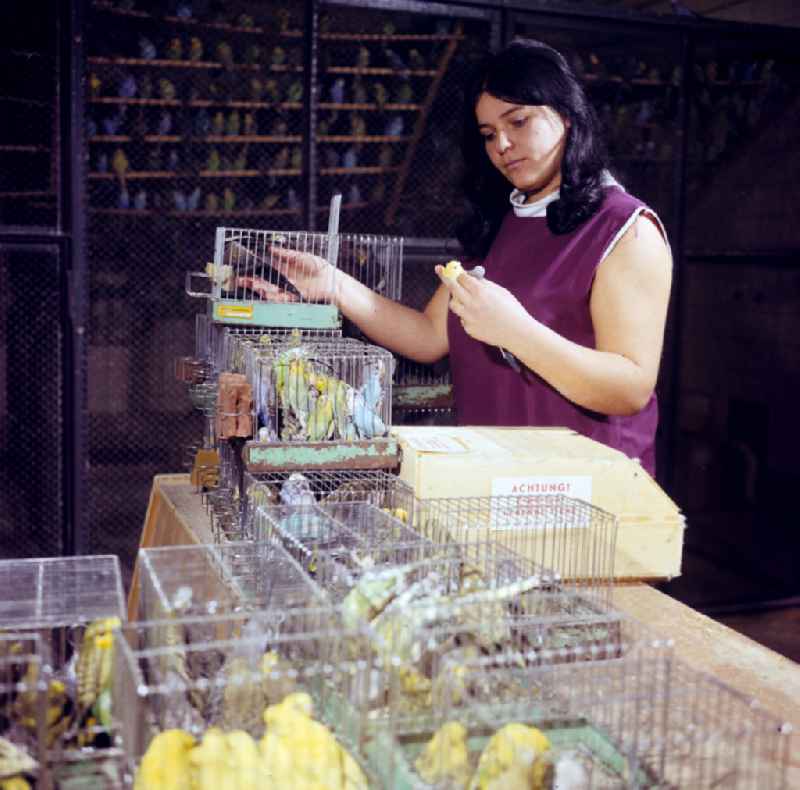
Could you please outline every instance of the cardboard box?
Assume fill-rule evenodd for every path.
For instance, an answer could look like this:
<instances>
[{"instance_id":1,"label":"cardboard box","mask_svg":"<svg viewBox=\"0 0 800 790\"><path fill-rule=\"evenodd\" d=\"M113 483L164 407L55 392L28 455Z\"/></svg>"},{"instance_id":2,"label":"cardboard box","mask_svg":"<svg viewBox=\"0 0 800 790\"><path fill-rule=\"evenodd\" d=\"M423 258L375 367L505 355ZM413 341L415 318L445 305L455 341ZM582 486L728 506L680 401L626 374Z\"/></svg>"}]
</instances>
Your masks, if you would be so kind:
<instances>
[{"instance_id":1,"label":"cardboard box","mask_svg":"<svg viewBox=\"0 0 800 790\"><path fill-rule=\"evenodd\" d=\"M567 429L557 428L512 428L395 426L391 432L398 438L402 454L400 477L413 487L418 499L556 493L579 499L616 515L618 522L614 568L615 579L668 579L680 574L685 520L675 504L638 462L630 459L622 453Z\"/></svg>"}]
</instances>

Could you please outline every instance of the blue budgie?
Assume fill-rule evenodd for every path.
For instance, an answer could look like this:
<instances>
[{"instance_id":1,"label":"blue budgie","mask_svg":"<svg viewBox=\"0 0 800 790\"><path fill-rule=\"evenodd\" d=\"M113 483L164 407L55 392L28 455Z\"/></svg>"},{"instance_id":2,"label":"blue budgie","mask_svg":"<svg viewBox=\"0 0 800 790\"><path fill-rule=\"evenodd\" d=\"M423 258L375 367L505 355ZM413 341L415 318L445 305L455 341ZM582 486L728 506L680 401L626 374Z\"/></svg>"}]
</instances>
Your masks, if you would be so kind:
<instances>
[{"instance_id":1,"label":"blue budgie","mask_svg":"<svg viewBox=\"0 0 800 790\"><path fill-rule=\"evenodd\" d=\"M280 499L282 504L290 506L300 506L317 505L316 498L311 489L311 485L307 477L301 473L297 472L291 474L286 481L282 484L280 492Z\"/></svg>"},{"instance_id":2,"label":"blue budgie","mask_svg":"<svg viewBox=\"0 0 800 790\"><path fill-rule=\"evenodd\" d=\"M345 82L343 78L337 78L334 82L330 90L330 98L333 103L340 104L344 102Z\"/></svg>"},{"instance_id":3,"label":"blue budgie","mask_svg":"<svg viewBox=\"0 0 800 790\"><path fill-rule=\"evenodd\" d=\"M147 203L147 195L146 190L140 189L136 194L134 198L134 208L138 210L142 210L146 209Z\"/></svg>"},{"instance_id":4,"label":"blue budgie","mask_svg":"<svg viewBox=\"0 0 800 790\"><path fill-rule=\"evenodd\" d=\"M201 195L201 191L199 187L197 187L187 196L186 205L187 210L191 211L196 210L199 206L200 199Z\"/></svg>"}]
</instances>

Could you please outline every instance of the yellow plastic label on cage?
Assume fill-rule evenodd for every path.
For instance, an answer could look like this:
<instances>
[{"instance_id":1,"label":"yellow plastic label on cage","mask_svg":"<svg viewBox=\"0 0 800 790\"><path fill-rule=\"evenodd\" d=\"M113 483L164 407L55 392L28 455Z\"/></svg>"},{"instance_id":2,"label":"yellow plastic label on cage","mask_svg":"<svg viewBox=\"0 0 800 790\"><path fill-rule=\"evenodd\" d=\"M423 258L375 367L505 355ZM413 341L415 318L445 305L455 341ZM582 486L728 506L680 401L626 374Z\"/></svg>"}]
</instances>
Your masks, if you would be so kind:
<instances>
[{"instance_id":1,"label":"yellow plastic label on cage","mask_svg":"<svg viewBox=\"0 0 800 790\"><path fill-rule=\"evenodd\" d=\"M218 305L216 313L219 317L252 319L253 315L253 305Z\"/></svg>"}]
</instances>

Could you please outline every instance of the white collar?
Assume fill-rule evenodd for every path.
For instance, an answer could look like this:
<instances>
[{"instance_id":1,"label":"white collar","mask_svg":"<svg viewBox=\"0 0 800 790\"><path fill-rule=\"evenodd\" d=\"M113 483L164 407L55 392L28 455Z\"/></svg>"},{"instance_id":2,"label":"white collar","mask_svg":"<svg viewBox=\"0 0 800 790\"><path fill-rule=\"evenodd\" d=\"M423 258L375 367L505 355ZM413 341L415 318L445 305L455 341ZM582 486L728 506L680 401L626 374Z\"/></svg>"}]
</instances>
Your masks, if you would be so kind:
<instances>
[{"instance_id":1,"label":"white collar","mask_svg":"<svg viewBox=\"0 0 800 790\"><path fill-rule=\"evenodd\" d=\"M531 203L525 203L526 198L525 193L515 188L510 195L510 200L515 216L520 217L545 217L547 206L552 202L558 199L560 195L560 190L555 191L538 200ZM615 186L623 188L606 169L603 174L603 186Z\"/></svg>"}]
</instances>

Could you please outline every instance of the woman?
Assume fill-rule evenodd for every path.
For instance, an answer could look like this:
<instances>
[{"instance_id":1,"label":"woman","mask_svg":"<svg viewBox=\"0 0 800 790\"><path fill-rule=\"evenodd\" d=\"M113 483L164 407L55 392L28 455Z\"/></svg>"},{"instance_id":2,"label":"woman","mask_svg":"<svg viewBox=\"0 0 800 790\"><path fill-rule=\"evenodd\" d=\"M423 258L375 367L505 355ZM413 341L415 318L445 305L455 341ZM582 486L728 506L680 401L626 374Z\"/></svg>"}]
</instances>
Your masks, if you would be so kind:
<instances>
[{"instance_id":1,"label":"woman","mask_svg":"<svg viewBox=\"0 0 800 790\"><path fill-rule=\"evenodd\" d=\"M663 228L653 211L626 192L608 175L592 108L562 55L536 41L516 41L498 54L487 57L466 93L463 151L467 165L466 195L473 211L457 231L467 259L486 270L483 279L464 273L452 281L440 265L435 268L443 283L421 313L385 299L338 271L333 293L320 293L321 284L330 282L323 259L283 251L278 267L308 298L328 297L375 342L419 362L431 363L449 354L459 424L565 426L640 459L647 471L655 473L654 441L658 415L655 393L671 282L671 257Z\"/></svg>"}]
</instances>

